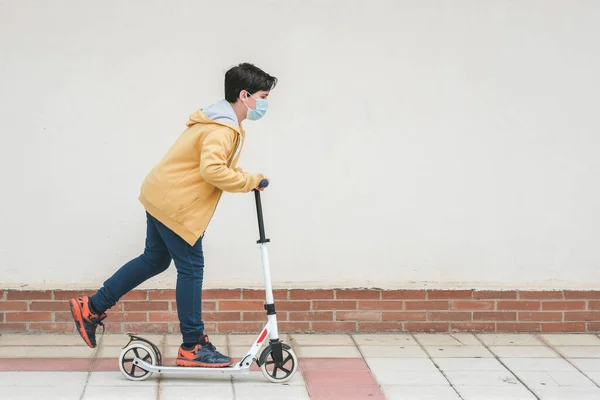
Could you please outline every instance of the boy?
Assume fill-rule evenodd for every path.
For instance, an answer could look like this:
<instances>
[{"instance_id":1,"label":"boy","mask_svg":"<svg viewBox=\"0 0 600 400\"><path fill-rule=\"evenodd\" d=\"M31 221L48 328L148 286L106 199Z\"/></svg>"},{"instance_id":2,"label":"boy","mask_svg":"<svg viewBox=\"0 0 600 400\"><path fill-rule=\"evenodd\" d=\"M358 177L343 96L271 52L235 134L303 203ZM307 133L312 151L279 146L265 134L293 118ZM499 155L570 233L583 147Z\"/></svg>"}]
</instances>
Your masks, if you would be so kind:
<instances>
[{"instance_id":1,"label":"boy","mask_svg":"<svg viewBox=\"0 0 600 400\"><path fill-rule=\"evenodd\" d=\"M124 265L93 296L70 299L70 307L78 331L88 346L96 347L95 330L106 316L105 311L114 306L121 297L148 279L166 270L173 259L177 270L176 296L177 310L183 342L179 349L176 365L192 367L222 367L232 365L232 359L218 352L204 333L204 325L201 318L201 295L204 265L202 239L223 191L246 193L258 188L259 184L265 177L261 174L249 174L236 167L245 138L241 124L244 119L258 120L266 113L268 105L267 98L278 80L251 64L245 63L229 69L225 76L225 99L213 105L192 114L185 130L157 166L148 174L141 188L140 200L146 210L147 226L145 249L143 254Z\"/></svg>"}]
</instances>

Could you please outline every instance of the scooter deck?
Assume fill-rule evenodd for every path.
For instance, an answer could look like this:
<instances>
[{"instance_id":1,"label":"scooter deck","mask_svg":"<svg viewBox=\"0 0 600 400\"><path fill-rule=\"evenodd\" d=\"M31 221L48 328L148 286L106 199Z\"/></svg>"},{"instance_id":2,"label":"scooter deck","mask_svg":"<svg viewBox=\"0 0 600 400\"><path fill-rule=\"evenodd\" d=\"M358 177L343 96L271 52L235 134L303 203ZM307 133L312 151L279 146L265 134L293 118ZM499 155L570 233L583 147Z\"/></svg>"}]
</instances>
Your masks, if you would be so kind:
<instances>
[{"instance_id":1,"label":"scooter deck","mask_svg":"<svg viewBox=\"0 0 600 400\"><path fill-rule=\"evenodd\" d=\"M250 372L249 366L241 366L238 364L231 366L218 368L196 367L169 366L159 365L153 365L142 360L142 359L135 357L133 361L133 364L144 370L154 373L171 373L191 375L209 375L238 374L242 375L247 374Z\"/></svg>"}]
</instances>

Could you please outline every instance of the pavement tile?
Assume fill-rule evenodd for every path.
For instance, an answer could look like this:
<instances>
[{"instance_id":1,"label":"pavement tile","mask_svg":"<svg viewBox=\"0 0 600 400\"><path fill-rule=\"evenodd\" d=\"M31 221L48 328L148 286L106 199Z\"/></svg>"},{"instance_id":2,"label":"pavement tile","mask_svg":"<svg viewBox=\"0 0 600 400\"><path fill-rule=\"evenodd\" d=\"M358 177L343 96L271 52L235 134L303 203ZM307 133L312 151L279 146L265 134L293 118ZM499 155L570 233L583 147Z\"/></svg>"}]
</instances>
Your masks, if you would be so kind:
<instances>
[{"instance_id":1,"label":"pavement tile","mask_svg":"<svg viewBox=\"0 0 600 400\"><path fill-rule=\"evenodd\" d=\"M311 400L366 400L364 399L373 400L386 400L386 398L379 386L375 385L370 385L364 386L355 387L357 386L336 387L322 386L310 389L311 396Z\"/></svg>"},{"instance_id":2,"label":"pavement tile","mask_svg":"<svg viewBox=\"0 0 600 400\"><path fill-rule=\"evenodd\" d=\"M483 346L425 346L426 351L429 353L432 358L491 358L494 356Z\"/></svg>"},{"instance_id":3,"label":"pavement tile","mask_svg":"<svg viewBox=\"0 0 600 400\"><path fill-rule=\"evenodd\" d=\"M53 400L79 400L82 392L83 392L83 384L81 387L77 386L30 386L28 387L22 386L2 387L0 391L0 398L8 400L30 400L34 399Z\"/></svg>"},{"instance_id":4,"label":"pavement tile","mask_svg":"<svg viewBox=\"0 0 600 400\"><path fill-rule=\"evenodd\" d=\"M358 346L361 352L365 358L428 358L427 354L423 350L420 346Z\"/></svg>"},{"instance_id":5,"label":"pavement tile","mask_svg":"<svg viewBox=\"0 0 600 400\"><path fill-rule=\"evenodd\" d=\"M92 367L92 371L102 372L102 371L106 372L111 371L120 371L119 366L119 358L98 358L94 360Z\"/></svg>"},{"instance_id":6,"label":"pavement tile","mask_svg":"<svg viewBox=\"0 0 600 400\"><path fill-rule=\"evenodd\" d=\"M460 400L460 398L453 388L449 385L443 386L403 386L387 385L382 387L383 390L388 400Z\"/></svg>"},{"instance_id":7,"label":"pavement tile","mask_svg":"<svg viewBox=\"0 0 600 400\"><path fill-rule=\"evenodd\" d=\"M241 358L246 355L249 349L249 346L230 346L228 350L223 349L223 354L225 354L235 359ZM258 358L263 350L263 348L261 348L257 353L257 358ZM176 356L176 352L174 356L175 357Z\"/></svg>"},{"instance_id":8,"label":"pavement tile","mask_svg":"<svg viewBox=\"0 0 600 400\"><path fill-rule=\"evenodd\" d=\"M309 400L310 398L306 389L304 386L293 386L281 385L270 383L269 385L259 386L240 386L235 388L235 396L236 400L254 400L258 399L265 400Z\"/></svg>"},{"instance_id":9,"label":"pavement tile","mask_svg":"<svg viewBox=\"0 0 600 400\"><path fill-rule=\"evenodd\" d=\"M209 386L232 386L232 379L231 374L214 374L201 376L201 375L196 376L190 375L180 375L171 373L161 374L161 387L165 386L166 387L175 386L179 387L194 386L202 387ZM198 388L199 392L200 392L204 389Z\"/></svg>"},{"instance_id":10,"label":"pavement tile","mask_svg":"<svg viewBox=\"0 0 600 400\"><path fill-rule=\"evenodd\" d=\"M547 373L557 382L559 386L574 386L578 387L595 386L592 380L587 377L579 371L572 371L568 372L560 371L548 371Z\"/></svg>"},{"instance_id":11,"label":"pavement tile","mask_svg":"<svg viewBox=\"0 0 600 400\"><path fill-rule=\"evenodd\" d=\"M577 371L566 372L564 371L518 371L514 373L530 388L537 387L564 386L576 386L580 387L595 386L593 382L585 376Z\"/></svg>"},{"instance_id":12,"label":"pavement tile","mask_svg":"<svg viewBox=\"0 0 600 400\"><path fill-rule=\"evenodd\" d=\"M501 358L502 361L511 371L577 371L574 367L562 358Z\"/></svg>"},{"instance_id":13,"label":"pavement tile","mask_svg":"<svg viewBox=\"0 0 600 400\"><path fill-rule=\"evenodd\" d=\"M253 345L257 338L259 334L231 334L227 335L210 335L210 340L216 346L223 346L227 344L230 346L244 346L248 348ZM290 338L288 334L281 334L279 339L285 343L290 344ZM268 336L267 338L264 343L268 343ZM217 339L213 339L214 336Z\"/></svg>"},{"instance_id":14,"label":"pavement tile","mask_svg":"<svg viewBox=\"0 0 600 400\"><path fill-rule=\"evenodd\" d=\"M124 387L104 386L87 386L83 399L84 400L147 400L156 398L158 390L158 386L137 386ZM136 384L141 382L132 382Z\"/></svg>"},{"instance_id":15,"label":"pavement tile","mask_svg":"<svg viewBox=\"0 0 600 400\"><path fill-rule=\"evenodd\" d=\"M179 347L180 346L167 346L161 350L162 355L165 359L168 358L177 358ZM226 354L226 347L224 347L220 350L223 350Z\"/></svg>"},{"instance_id":16,"label":"pavement tile","mask_svg":"<svg viewBox=\"0 0 600 400\"><path fill-rule=\"evenodd\" d=\"M503 371L444 371L446 376L454 386L502 386L519 385L518 381L514 375L510 371L505 370Z\"/></svg>"},{"instance_id":17,"label":"pavement tile","mask_svg":"<svg viewBox=\"0 0 600 400\"><path fill-rule=\"evenodd\" d=\"M600 372L600 358L596 359L584 358L569 358L568 360L574 364L578 368L585 372Z\"/></svg>"},{"instance_id":18,"label":"pavement tile","mask_svg":"<svg viewBox=\"0 0 600 400\"><path fill-rule=\"evenodd\" d=\"M337 359L323 358L321 359L317 358L304 358L299 360L301 371L346 371L365 370L365 364L363 360L359 358L347 358Z\"/></svg>"},{"instance_id":19,"label":"pavement tile","mask_svg":"<svg viewBox=\"0 0 600 400\"><path fill-rule=\"evenodd\" d=\"M38 386L50 387L57 386L75 386L83 388L88 374L87 372L77 372L51 371L37 372L29 371L25 372L19 371L5 371L0 373L0 388L13 387Z\"/></svg>"},{"instance_id":20,"label":"pavement tile","mask_svg":"<svg viewBox=\"0 0 600 400\"><path fill-rule=\"evenodd\" d=\"M541 337L552 346L600 346L600 339L598 336L591 334L544 334L539 336Z\"/></svg>"},{"instance_id":21,"label":"pavement tile","mask_svg":"<svg viewBox=\"0 0 600 400\"><path fill-rule=\"evenodd\" d=\"M108 346L101 346L98 351L97 358L102 359L110 358L111 359L117 359L121 356L120 355L123 350L124 349L120 347Z\"/></svg>"},{"instance_id":22,"label":"pavement tile","mask_svg":"<svg viewBox=\"0 0 600 400\"><path fill-rule=\"evenodd\" d=\"M79 346L88 347L79 335L65 334L2 334L0 337L0 346Z\"/></svg>"},{"instance_id":23,"label":"pavement tile","mask_svg":"<svg viewBox=\"0 0 600 400\"><path fill-rule=\"evenodd\" d=\"M206 400L234 400L233 390L231 386L222 384L220 385L207 385L199 387L193 386L160 386L160 400L193 400L197 399Z\"/></svg>"},{"instance_id":24,"label":"pavement tile","mask_svg":"<svg viewBox=\"0 0 600 400\"><path fill-rule=\"evenodd\" d=\"M433 362L427 358L364 358L372 372L377 373L385 371L411 371L434 372L438 371Z\"/></svg>"},{"instance_id":25,"label":"pavement tile","mask_svg":"<svg viewBox=\"0 0 600 400\"><path fill-rule=\"evenodd\" d=\"M542 346L490 346L490 350L497 356L501 358L560 358L560 356L550 348Z\"/></svg>"},{"instance_id":26,"label":"pavement tile","mask_svg":"<svg viewBox=\"0 0 600 400\"><path fill-rule=\"evenodd\" d=\"M121 372L110 371L91 372L88 382L88 388L92 386L103 387L111 387L134 386L156 386L158 382L157 375L155 374L143 381L132 381L126 378Z\"/></svg>"},{"instance_id":27,"label":"pavement tile","mask_svg":"<svg viewBox=\"0 0 600 400\"><path fill-rule=\"evenodd\" d=\"M84 372L88 371L91 363L91 359L81 358L4 358L0 360L0 371L75 371Z\"/></svg>"},{"instance_id":28,"label":"pavement tile","mask_svg":"<svg viewBox=\"0 0 600 400\"><path fill-rule=\"evenodd\" d=\"M105 334L101 336L97 334L97 340L101 338L101 346L115 346L123 348L126 346L130 339L129 335L123 334ZM143 334L138 335L143 338L148 340L160 348L164 342L164 335L157 335L149 334L147 335ZM181 336L178 337L181 339Z\"/></svg>"},{"instance_id":29,"label":"pavement tile","mask_svg":"<svg viewBox=\"0 0 600 400\"><path fill-rule=\"evenodd\" d=\"M535 396L521 384L517 385L495 387L485 386L458 386L456 388L464 400L536 400Z\"/></svg>"},{"instance_id":30,"label":"pavement tile","mask_svg":"<svg viewBox=\"0 0 600 400\"><path fill-rule=\"evenodd\" d=\"M85 346L22 346L6 346L4 347L0 347L0 358L92 358L96 350Z\"/></svg>"},{"instance_id":31,"label":"pavement tile","mask_svg":"<svg viewBox=\"0 0 600 400\"><path fill-rule=\"evenodd\" d=\"M233 383L236 388L240 386L269 385L275 385L265 378L261 371L252 371L246 375L233 375ZM305 381L303 375L300 371L296 371L296 372L289 381L285 382L285 385L290 386L305 386Z\"/></svg>"},{"instance_id":32,"label":"pavement tile","mask_svg":"<svg viewBox=\"0 0 600 400\"><path fill-rule=\"evenodd\" d=\"M596 371L594 372L586 372L586 375L598 385L600 386L600 372ZM599 359L598 361L600 361Z\"/></svg>"},{"instance_id":33,"label":"pavement tile","mask_svg":"<svg viewBox=\"0 0 600 400\"><path fill-rule=\"evenodd\" d=\"M449 384L446 379L439 370L431 371L391 371L379 371L374 374L379 385L414 386L445 386Z\"/></svg>"},{"instance_id":34,"label":"pavement tile","mask_svg":"<svg viewBox=\"0 0 600 400\"><path fill-rule=\"evenodd\" d=\"M541 400L596 400L600 399L600 388L596 387L575 388L573 387L546 387L544 388L532 388L533 391L539 396Z\"/></svg>"},{"instance_id":35,"label":"pavement tile","mask_svg":"<svg viewBox=\"0 0 600 400\"><path fill-rule=\"evenodd\" d=\"M326 385L337 386L346 386L350 384L354 386L363 386L376 384L375 380L369 370L366 367L364 370L344 371L308 371L304 372L304 376L311 386L315 385L328 386Z\"/></svg>"},{"instance_id":36,"label":"pavement tile","mask_svg":"<svg viewBox=\"0 0 600 400\"><path fill-rule=\"evenodd\" d=\"M415 340L410 334L353 334L352 337L357 345L394 346L417 346L419 345Z\"/></svg>"},{"instance_id":37,"label":"pavement tile","mask_svg":"<svg viewBox=\"0 0 600 400\"><path fill-rule=\"evenodd\" d=\"M600 358L600 346L554 346L555 350L567 358Z\"/></svg>"},{"instance_id":38,"label":"pavement tile","mask_svg":"<svg viewBox=\"0 0 600 400\"><path fill-rule=\"evenodd\" d=\"M494 358L437 358L432 358L438 366L444 371L505 371L506 369L499 361Z\"/></svg>"},{"instance_id":39,"label":"pavement tile","mask_svg":"<svg viewBox=\"0 0 600 400\"><path fill-rule=\"evenodd\" d=\"M385 400L385 398L367 365L362 359L346 359L338 359L330 360L327 364L320 368L318 363L310 363L306 364L307 359L301 359L300 363L303 370L305 380L313 399L378 399Z\"/></svg>"},{"instance_id":40,"label":"pavement tile","mask_svg":"<svg viewBox=\"0 0 600 400\"><path fill-rule=\"evenodd\" d=\"M477 334L478 338L484 343L489 346L543 346L546 345L533 334Z\"/></svg>"},{"instance_id":41,"label":"pavement tile","mask_svg":"<svg viewBox=\"0 0 600 400\"><path fill-rule=\"evenodd\" d=\"M307 358L360 358L361 354L355 346L308 346L306 347L294 346L294 349L298 357Z\"/></svg>"},{"instance_id":42,"label":"pavement tile","mask_svg":"<svg viewBox=\"0 0 600 400\"><path fill-rule=\"evenodd\" d=\"M443 334L434 334L421 333L413 335L419 343L424 346L481 346L481 344L473 334L469 333Z\"/></svg>"},{"instance_id":43,"label":"pavement tile","mask_svg":"<svg viewBox=\"0 0 600 400\"><path fill-rule=\"evenodd\" d=\"M559 386L558 384L547 371L518 371L514 373L519 377L522 382L530 388L537 387L550 387Z\"/></svg>"},{"instance_id":44,"label":"pavement tile","mask_svg":"<svg viewBox=\"0 0 600 400\"><path fill-rule=\"evenodd\" d=\"M292 347L301 346L355 346L354 342L351 336L349 335L334 334L330 335L326 334L291 334L290 337Z\"/></svg>"}]
</instances>

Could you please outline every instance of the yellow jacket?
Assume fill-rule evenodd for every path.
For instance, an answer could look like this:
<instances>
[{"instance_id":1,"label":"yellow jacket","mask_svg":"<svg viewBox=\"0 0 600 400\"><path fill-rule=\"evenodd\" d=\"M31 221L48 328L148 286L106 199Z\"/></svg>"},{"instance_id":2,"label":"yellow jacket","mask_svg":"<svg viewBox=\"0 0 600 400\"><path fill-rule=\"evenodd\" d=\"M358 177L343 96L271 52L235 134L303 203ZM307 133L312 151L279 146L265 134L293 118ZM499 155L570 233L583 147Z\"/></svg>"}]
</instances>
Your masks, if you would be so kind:
<instances>
[{"instance_id":1,"label":"yellow jacket","mask_svg":"<svg viewBox=\"0 0 600 400\"><path fill-rule=\"evenodd\" d=\"M199 110L191 115L186 129L163 158L146 177L141 188L140 200L147 212L169 228L191 245L195 244L205 231L214 213L223 191L232 192L249 192L256 188L264 177L262 174L249 174L236 167L245 140L245 132L240 126L225 118L208 118L204 111Z\"/></svg>"}]
</instances>

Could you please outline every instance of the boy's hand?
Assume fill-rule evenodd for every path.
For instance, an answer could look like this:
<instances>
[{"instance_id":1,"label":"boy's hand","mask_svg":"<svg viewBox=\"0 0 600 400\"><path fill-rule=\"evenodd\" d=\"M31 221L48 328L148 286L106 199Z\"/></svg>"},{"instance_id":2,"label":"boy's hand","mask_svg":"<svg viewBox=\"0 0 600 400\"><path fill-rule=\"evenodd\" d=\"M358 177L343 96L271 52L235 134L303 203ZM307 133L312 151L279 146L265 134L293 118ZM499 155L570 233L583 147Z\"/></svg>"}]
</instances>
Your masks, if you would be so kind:
<instances>
[{"instance_id":1,"label":"boy's hand","mask_svg":"<svg viewBox=\"0 0 600 400\"><path fill-rule=\"evenodd\" d=\"M267 188L265 187L259 187L255 189L259 191L263 191ZM266 179L269 183L270 185L270 178L266 177L263 179Z\"/></svg>"}]
</instances>

